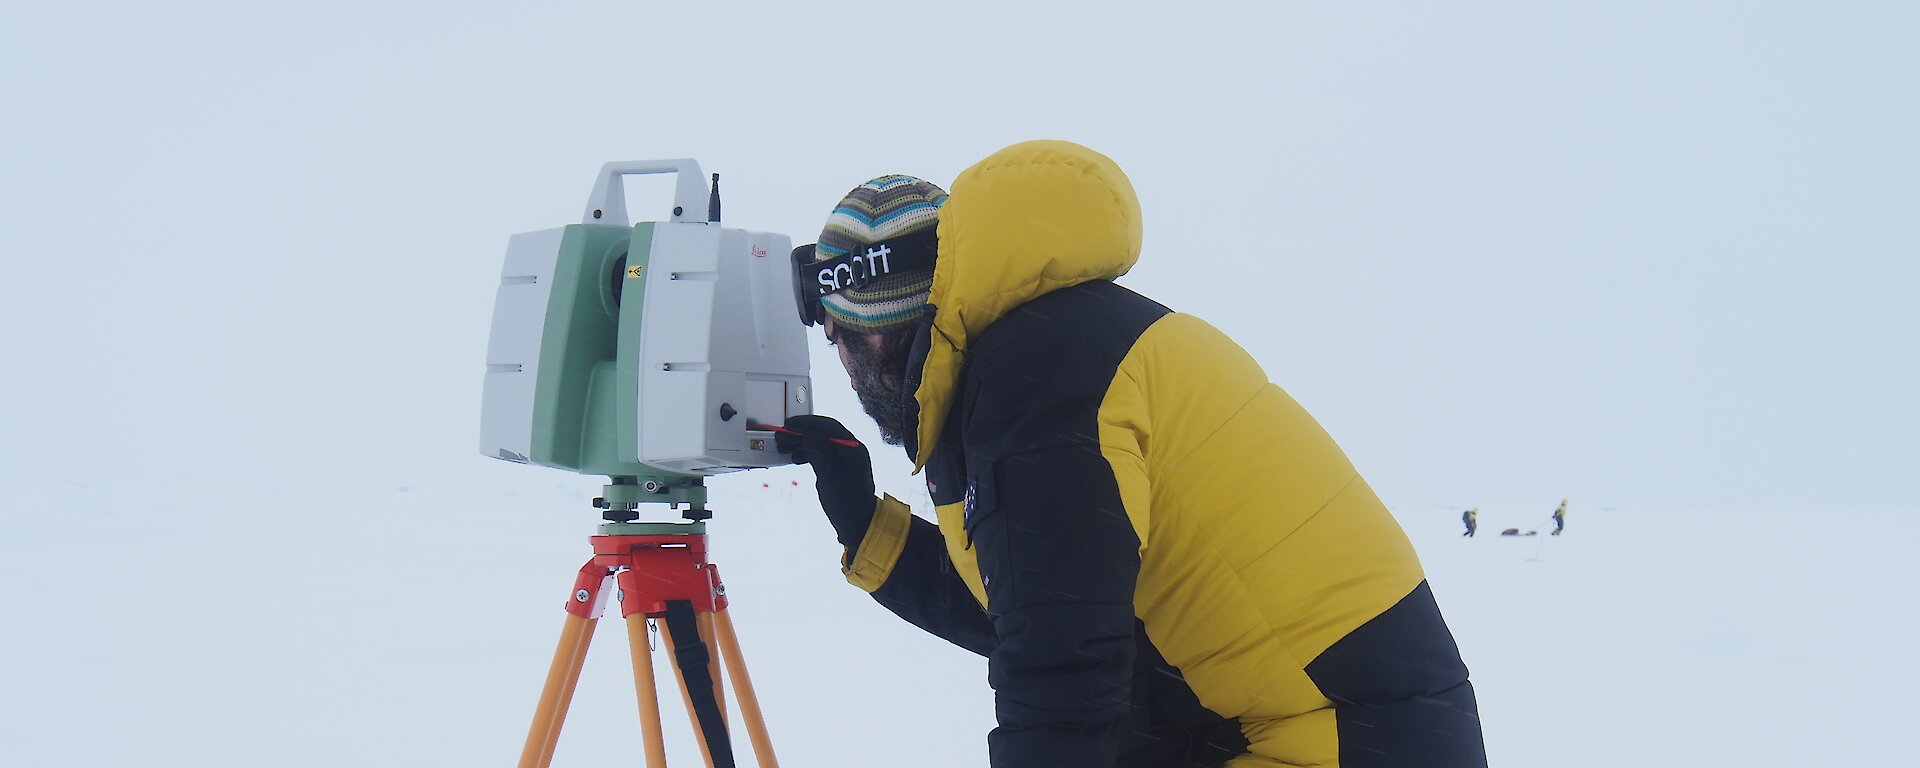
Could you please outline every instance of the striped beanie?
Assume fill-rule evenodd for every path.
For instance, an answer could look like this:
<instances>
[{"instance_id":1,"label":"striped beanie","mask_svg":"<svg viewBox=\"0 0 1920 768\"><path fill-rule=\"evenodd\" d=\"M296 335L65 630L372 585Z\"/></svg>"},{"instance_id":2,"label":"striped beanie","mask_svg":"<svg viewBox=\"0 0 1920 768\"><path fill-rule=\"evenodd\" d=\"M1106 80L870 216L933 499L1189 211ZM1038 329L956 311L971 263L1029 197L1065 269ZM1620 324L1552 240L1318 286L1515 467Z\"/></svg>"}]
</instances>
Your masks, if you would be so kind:
<instances>
[{"instance_id":1,"label":"striped beanie","mask_svg":"<svg viewBox=\"0 0 1920 768\"><path fill-rule=\"evenodd\" d=\"M819 237L816 248L816 262L841 257L861 246L921 231L935 230L937 211L948 196L938 185L907 175L886 175L869 181L851 190L835 207ZM861 287L850 287L821 298L822 307L835 324L863 333L875 333L917 320L927 303L933 279L932 270L903 272L881 277Z\"/></svg>"}]
</instances>

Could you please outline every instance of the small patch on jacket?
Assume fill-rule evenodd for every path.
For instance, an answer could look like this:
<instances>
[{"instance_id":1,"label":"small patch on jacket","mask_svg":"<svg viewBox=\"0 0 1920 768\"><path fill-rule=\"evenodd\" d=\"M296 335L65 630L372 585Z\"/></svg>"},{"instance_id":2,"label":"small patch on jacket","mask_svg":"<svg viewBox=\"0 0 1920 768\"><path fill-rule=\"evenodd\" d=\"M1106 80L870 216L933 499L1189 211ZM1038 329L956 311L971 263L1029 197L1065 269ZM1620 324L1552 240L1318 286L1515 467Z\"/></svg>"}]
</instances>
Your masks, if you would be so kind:
<instances>
[{"instance_id":1,"label":"small patch on jacket","mask_svg":"<svg viewBox=\"0 0 1920 768\"><path fill-rule=\"evenodd\" d=\"M963 508L963 527L971 525L977 506L977 488L978 484L976 480L969 479L964 491Z\"/></svg>"}]
</instances>

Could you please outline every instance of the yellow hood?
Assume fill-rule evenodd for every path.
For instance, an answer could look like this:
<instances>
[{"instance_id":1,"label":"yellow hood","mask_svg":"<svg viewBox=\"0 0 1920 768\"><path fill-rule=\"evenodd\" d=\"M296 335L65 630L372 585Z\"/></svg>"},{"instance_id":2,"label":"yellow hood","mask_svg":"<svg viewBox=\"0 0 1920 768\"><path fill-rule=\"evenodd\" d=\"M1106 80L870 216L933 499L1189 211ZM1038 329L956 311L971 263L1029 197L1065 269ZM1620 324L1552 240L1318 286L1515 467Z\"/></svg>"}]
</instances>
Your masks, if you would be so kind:
<instances>
[{"instance_id":1,"label":"yellow hood","mask_svg":"<svg viewBox=\"0 0 1920 768\"><path fill-rule=\"evenodd\" d=\"M935 308L931 341L915 395L920 410L915 471L928 461L949 411L969 344L1008 311L1054 290L1093 280L1112 279L1126 273L1138 258L1142 237L1139 203L1130 182L1112 159L1085 147L1066 141L1038 140L1007 146L957 176L938 215L939 252L929 301Z\"/></svg>"}]
</instances>

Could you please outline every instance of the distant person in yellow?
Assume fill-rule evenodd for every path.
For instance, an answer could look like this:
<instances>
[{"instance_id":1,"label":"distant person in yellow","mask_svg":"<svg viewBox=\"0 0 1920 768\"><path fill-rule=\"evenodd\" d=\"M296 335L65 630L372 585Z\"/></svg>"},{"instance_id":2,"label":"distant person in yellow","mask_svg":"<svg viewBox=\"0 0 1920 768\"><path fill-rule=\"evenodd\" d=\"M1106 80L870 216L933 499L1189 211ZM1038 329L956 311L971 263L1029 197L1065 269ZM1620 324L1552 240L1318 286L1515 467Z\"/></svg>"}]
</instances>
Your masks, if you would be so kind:
<instances>
[{"instance_id":1,"label":"distant person in yellow","mask_svg":"<svg viewBox=\"0 0 1920 768\"><path fill-rule=\"evenodd\" d=\"M1462 520L1466 529L1462 536L1469 537L1474 537L1477 530L1477 508L1471 508L1463 513Z\"/></svg>"},{"instance_id":2,"label":"distant person in yellow","mask_svg":"<svg viewBox=\"0 0 1920 768\"><path fill-rule=\"evenodd\" d=\"M1563 498L1559 506L1552 515L1556 527L1551 535L1559 536L1564 528L1564 523L1568 500Z\"/></svg>"}]
</instances>

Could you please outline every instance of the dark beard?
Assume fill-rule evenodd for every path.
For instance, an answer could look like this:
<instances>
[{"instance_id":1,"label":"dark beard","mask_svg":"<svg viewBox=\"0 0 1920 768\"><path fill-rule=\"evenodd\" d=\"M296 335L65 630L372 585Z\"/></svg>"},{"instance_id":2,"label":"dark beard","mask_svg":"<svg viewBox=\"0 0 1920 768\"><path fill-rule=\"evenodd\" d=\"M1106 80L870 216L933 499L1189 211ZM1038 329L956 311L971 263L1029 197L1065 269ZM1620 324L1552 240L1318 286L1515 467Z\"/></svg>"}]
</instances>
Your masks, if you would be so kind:
<instances>
[{"instance_id":1,"label":"dark beard","mask_svg":"<svg viewBox=\"0 0 1920 768\"><path fill-rule=\"evenodd\" d=\"M918 408L912 392L906 391L906 376L913 329L909 327L884 334L878 349L874 349L856 339L847 339L851 368L850 374L856 389L856 395L863 409L877 424L883 441L891 445L901 445L916 432Z\"/></svg>"}]
</instances>

